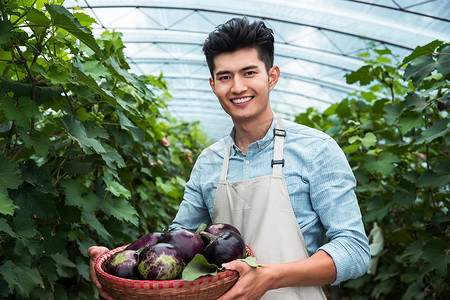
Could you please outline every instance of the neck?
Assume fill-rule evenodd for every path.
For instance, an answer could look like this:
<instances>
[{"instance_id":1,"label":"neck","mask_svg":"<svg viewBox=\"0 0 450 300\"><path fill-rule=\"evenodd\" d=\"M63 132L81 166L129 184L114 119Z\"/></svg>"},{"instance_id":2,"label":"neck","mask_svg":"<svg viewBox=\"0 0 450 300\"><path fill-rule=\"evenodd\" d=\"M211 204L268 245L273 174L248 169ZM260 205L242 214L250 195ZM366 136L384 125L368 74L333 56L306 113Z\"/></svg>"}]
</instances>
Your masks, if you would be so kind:
<instances>
[{"instance_id":1,"label":"neck","mask_svg":"<svg viewBox=\"0 0 450 300\"><path fill-rule=\"evenodd\" d=\"M273 117L272 113L266 117L262 119L255 120L251 120L246 122L234 122L235 130L235 136L234 138L236 146L240 149L246 154L248 150L248 146L252 143L257 141L263 138L266 134L272 123Z\"/></svg>"}]
</instances>

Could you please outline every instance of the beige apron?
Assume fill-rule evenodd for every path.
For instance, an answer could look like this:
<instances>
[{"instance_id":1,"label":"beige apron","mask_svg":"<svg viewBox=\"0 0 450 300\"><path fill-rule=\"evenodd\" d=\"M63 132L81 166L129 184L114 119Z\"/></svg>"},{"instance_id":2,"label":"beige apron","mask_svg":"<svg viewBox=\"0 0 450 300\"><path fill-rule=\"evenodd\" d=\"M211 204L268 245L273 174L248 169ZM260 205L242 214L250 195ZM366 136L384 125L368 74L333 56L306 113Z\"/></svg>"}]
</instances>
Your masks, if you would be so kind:
<instances>
[{"instance_id":1,"label":"beige apron","mask_svg":"<svg viewBox=\"0 0 450 300\"><path fill-rule=\"evenodd\" d=\"M304 259L309 256L304 239L293 211L282 170L284 165L283 154L283 145L285 133L281 119L277 118L276 130L274 130L274 151L272 164L273 173L267 176L234 182L226 182L231 144L228 144L224 159L221 176L216 192L213 213L214 222L222 222L234 225L241 233L246 243L251 247L257 260L262 264L285 263ZM307 287L288 287L269 291L260 299L269 300L286 300L303 299L307 300L326 299L321 287L315 286Z\"/></svg>"}]
</instances>

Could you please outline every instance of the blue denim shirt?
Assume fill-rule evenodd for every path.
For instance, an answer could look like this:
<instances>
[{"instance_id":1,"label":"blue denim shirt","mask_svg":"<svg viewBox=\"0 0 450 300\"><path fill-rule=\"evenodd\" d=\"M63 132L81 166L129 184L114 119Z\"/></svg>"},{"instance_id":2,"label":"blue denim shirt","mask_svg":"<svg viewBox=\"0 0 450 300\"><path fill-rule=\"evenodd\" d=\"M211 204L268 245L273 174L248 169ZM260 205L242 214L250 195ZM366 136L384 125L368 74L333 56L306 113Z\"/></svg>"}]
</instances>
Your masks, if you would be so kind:
<instances>
[{"instance_id":1,"label":"blue denim shirt","mask_svg":"<svg viewBox=\"0 0 450 300\"><path fill-rule=\"evenodd\" d=\"M356 182L351 169L343 152L332 138L320 131L289 121L283 121L286 132L284 151L285 164L283 170L291 203L310 255L321 249L325 251L333 258L337 271L337 278L333 285L349 279L359 277L366 272L370 258L368 240L363 225L361 213L354 190ZM195 231L201 223L212 223L215 194L221 171L226 146L228 142L232 143L227 181L237 181L264 176L272 173L271 161L273 156L275 117L272 124L264 138L249 145L246 155L234 143L234 132L204 150L197 159L190 178L186 185L184 198L171 227L181 227ZM324 232L327 240L324 245Z\"/></svg>"}]
</instances>

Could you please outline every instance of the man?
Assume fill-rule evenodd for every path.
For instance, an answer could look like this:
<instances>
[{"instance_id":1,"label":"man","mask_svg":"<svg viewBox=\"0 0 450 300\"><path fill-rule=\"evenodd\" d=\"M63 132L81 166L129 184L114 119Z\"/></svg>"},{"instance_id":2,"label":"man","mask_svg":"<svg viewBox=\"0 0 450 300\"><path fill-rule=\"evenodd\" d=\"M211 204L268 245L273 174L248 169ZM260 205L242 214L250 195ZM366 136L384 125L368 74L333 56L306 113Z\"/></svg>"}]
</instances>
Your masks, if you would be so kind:
<instances>
[{"instance_id":1,"label":"man","mask_svg":"<svg viewBox=\"0 0 450 300\"><path fill-rule=\"evenodd\" d=\"M240 230L245 241L252 249L262 267L253 268L242 262L234 261L226 264L225 268L237 270L240 275L238 282L219 300L236 299L326 299L320 286L330 283L334 284L363 275L367 268L370 257L367 237L365 233L357 200L354 193L355 179L343 153L333 139L321 132L277 117L270 108L269 95L279 79L280 69L273 65L274 42L272 30L266 27L263 22L250 22L246 19L234 18L216 28L206 39L203 48L211 74L210 85L225 112L230 115L234 124L231 134L204 150L197 160L186 188L184 198L171 227L181 227L194 230L202 223L221 222L232 224ZM98 248L90 248L91 257L100 252ZM328 242L323 244L325 231Z\"/></svg>"}]
</instances>

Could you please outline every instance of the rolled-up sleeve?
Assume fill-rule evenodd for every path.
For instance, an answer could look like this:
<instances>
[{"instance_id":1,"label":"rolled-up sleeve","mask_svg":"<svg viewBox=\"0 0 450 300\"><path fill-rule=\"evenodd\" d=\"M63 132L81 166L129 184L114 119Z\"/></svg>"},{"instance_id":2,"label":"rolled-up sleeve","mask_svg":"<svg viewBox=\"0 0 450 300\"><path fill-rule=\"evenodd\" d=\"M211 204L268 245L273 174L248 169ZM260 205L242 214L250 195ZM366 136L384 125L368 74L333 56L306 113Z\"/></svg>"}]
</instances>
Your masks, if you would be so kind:
<instances>
[{"instance_id":1,"label":"rolled-up sleeve","mask_svg":"<svg viewBox=\"0 0 450 300\"><path fill-rule=\"evenodd\" d=\"M337 278L331 285L336 285L343 281L361 276L367 271L370 258L369 246L362 219L360 208L354 191L356 183L353 173L343 152L334 140L330 138L321 140L316 147L316 154L309 163L310 198L314 209L318 214L325 229L328 242L319 248L331 255L337 270Z\"/></svg>"},{"instance_id":2,"label":"rolled-up sleeve","mask_svg":"<svg viewBox=\"0 0 450 300\"><path fill-rule=\"evenodd\" d=\"M211 223L210 217L208 211L208 209L204 203L200 183L200 176L201 172L200 168L201 164L201 159L199 158L194 166L189 180L186 184L185 189L184 196L179 208L179 209L173 222L169 229L179 227L195 231L203 223L207 224Z\"/></svg>"}]
</instances>

